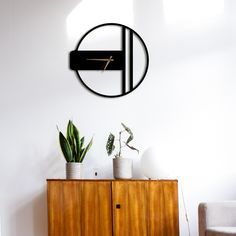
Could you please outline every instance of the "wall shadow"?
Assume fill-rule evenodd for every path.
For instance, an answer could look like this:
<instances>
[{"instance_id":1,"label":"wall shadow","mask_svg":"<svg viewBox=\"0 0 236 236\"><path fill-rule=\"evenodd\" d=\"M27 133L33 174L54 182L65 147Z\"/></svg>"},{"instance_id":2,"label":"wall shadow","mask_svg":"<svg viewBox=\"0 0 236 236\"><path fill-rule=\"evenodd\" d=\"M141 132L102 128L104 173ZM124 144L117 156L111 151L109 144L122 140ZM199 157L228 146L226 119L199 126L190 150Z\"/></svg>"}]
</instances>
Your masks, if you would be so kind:
<instances>
[{"instance_id":1,"label":"wall shadow","mask_svg":"<svg viewBox=\"0 0 236 236\"><path fill-rule=\"evenodd\" d=\"M48 232L47 215L47 196L46 187L43 192L42 192L37 196L33 199L32 203L33 211L33 231L35 236L46 236Z\"/></svg>"},{"instance_id":2,"label":"wall shadow","mask_svg":"<svg viewBox=\"0 0 236 236\"><path fill-rule=\"evenodd\" d=\"M10 235L18 235L31 236L32 231L34 236L46 236L47 234L47 202L46 187L45 189L33 197L28 197L24 199L21 200L21 204L13 213L13 217L12 215L11 220L13 224L10 231ZM25 199L27 199L27 202L24 202Z\"/></svg>"}]
</instances>

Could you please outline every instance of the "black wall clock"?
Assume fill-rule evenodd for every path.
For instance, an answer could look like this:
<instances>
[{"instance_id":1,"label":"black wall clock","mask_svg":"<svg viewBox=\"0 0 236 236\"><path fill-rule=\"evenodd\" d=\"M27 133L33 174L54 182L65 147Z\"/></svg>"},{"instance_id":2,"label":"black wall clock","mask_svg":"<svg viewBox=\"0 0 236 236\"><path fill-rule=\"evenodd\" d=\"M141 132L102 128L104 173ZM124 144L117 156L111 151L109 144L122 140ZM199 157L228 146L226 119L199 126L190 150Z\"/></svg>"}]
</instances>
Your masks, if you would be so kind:
<instances>
[{"instance_id":1,"label":"black wall clock","mask_svg":"<svg viewBox=\"0 0 236 236\"><path fill-rule=\"evenodd\" d=\"M149 58L147 48L143 40L135 31L128 27L120 24L113 23L109 23L96 26L87 32L81 39L77 45L75 50L70 52L70 69L75 71L78 77L85 87L94 93L101 96L108 97L117 97L125 95L131 92L139 86L143 80L147 72L149 62Z\"/></svg>"}]
</instances>

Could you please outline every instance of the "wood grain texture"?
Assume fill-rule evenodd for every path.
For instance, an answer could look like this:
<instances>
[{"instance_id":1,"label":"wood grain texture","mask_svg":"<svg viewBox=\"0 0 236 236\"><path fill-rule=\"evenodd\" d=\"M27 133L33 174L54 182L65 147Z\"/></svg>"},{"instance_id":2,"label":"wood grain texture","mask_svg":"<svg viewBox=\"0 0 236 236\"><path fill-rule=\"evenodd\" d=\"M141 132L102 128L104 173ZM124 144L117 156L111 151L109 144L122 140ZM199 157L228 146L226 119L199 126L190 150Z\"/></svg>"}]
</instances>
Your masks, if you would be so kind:
<instances>
[{"instance_id":1,"label":"wood grain texture","mask_svg":"<svg viewBox=\"0 0 236 236\"><path fill-rule=\"evenodd\" d=\"M83 182L82 187L82 200L81 198L82 206L81 208L82 212L81 226L82 228L83 236L112 236L112 220L111 197L111 183L99 181L100 182Z\"/></svg>"},{"instance_id":2,"label":"wood grain texture","mask_svg":"<svg viewBox=\"0 0 236 236\"><path fill-rule=\"evenodd\" d=\"M151 236L179 236L179 224L178 201L178 187L176 181L168 181L152 182L152 181L148 183L149 193L147 197L149 205L149 234Z\"/></svg>"},{"instance_id":3,"label":"wood grain texture","mask_svg":"<svg viewBox=\"0 0 236 236\"><path fill-rule=\"evenodd\" d=\"M51 236L141 236L179 236L178 196L178 182L170 180L158 180L156 181L144 180L53 180L48 180L48 235Z\"/></svg>"},{"instance_id":4,"label":"wood grain texture","mask_svg":"<svg viewBox=\"0 0 236 236\"><path fill-rule=\"evenodd\" d=\"M80 224L76 223L81 221L81 217L80 210L81 206L80 193L80 186L77 186L76 182L69 182L63 183L59 181L55 181L51 182L48 182L48 235L51 236L66 236L72 235L81 236Z\"/></svg>"},{"instance_id":5,"label":"wood grain texture","mask_svg":"<svg viewBox=\"0 0 236 236\"><path fill-rule=\"evenodd\" d=\"M107 236L111 236L112 234L111 187L111 183L103 181L94 182L88 181L48 181L48 236L98 236L102 235Z\"/></svg>"},{"instance_id":6,"label":"wood grain texture","mask_svg":"<svg viewBox=\"0 0 236 236\"><path fill-rule=\"evenodd\" d=\"M147 217L146 186L146 182L136 181L112 181L112 194L113 216L113 236L146 236L148 231L147 226ZM116 208L117 204L119 204L121 208Z\"/></svg>"}]
</instances>

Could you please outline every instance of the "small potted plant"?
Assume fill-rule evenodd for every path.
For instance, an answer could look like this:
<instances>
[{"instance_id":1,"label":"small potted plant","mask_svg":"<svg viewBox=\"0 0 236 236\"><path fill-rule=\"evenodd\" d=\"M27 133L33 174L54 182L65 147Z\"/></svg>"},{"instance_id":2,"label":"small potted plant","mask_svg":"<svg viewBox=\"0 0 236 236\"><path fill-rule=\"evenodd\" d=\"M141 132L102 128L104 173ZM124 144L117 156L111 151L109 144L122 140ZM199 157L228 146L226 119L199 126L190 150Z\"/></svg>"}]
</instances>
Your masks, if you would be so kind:
<instances>
[{"instance_id":1,"label":"small potted plant","mask_svg":"<svg viewBox=\"0 0 236 236\"><path fill-rule=\"evenodd\" d=\"M83 136L81 139L79 131L76 126L75 126L71 120L69 120L67 127L66 137L64 136L62 132L58 130L59 132L59 140L61 149L67 163L66 164L66 178L69 179L81 179L82 177L83 170L83 165L82 163L88 151L92 145L93 141L93 139L91 139L89 143L85 146L84 147L84 142L85 138Z\"/></svg>"},{"instance_id":2,"label":"small potted plant","mask_svg":"<svg viewBox=\"0 0 236 236\"><path fill-rule=\"evenodd\" d=\"M114 136L111 132L109 135L106 145L106 150L108 155L110 156L116 148L115 143L116 142L118 142L118 152L114 155L113 162L113 172L114 178L119 179L131 179L132 177L132 168L133 170L132 163L132 159L122 157L122 149L126 147L132 150L139 152L139 150L132 146L130 144L134 137L132 132L130 128L128 128L125 124L121 123L121 124L123 128L119 133L119 138L115 140L115 134ZM123 135L125 132L128 136L128 137L124 142L123 139L124 139Z\"/></svg>"}]
</instances>

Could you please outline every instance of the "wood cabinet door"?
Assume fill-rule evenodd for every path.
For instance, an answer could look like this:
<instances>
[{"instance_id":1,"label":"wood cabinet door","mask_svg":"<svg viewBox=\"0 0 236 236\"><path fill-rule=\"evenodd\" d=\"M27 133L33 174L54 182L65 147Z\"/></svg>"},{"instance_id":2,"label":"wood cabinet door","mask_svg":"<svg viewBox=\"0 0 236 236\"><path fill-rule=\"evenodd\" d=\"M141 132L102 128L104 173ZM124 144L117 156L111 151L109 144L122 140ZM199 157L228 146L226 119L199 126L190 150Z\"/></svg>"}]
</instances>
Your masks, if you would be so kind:
<instances>
[{"instance_id":1,"label":"wood cabinet door","mask_svg":"<svg viewBox=\"0 0 236 236\"><path fill-rule=\"evenodd\" d=\"M147 185L145 181L112 181L112 196L113 218L113 236L147 236L148 234L147 203L146 199Z\"/></svg>"},{"instance_id":2,"label":"wood cabinet door","mask_svg":"<svg viewBox=\"0 0 236 236\"><path fill-rule=\"evenodd\" d=\"M150 236L179 236L179 226L178 203L178 188L177 181L168 181L161 180L163 181L148 181L148 190L147 201L149 205L148 208L149 208L148 212L149 216L149 224Z\"/></svg>"},{"instance_id":3,"label":"wood cabinet door","mask_svg":"<svg viewBox=\"0 0 236 236\"><path fill-rule=\"evenodd\" d=\"M162 181L114 181L112 184L112 193L113 215L113 236L179 236L178 203L178 196L177 181Z\"/></svg>"},{"instance_id":4,"label":"wood cabinet door","mask_svg":"<svg viewBox=\"0 0 236 236\"><path fill-rule=\"evenodd\" d=\"M48 236L112 236L112 220L111 197L111 182L107 181L48 181Z\"/></svg>"},{"instance_id":5,"label":"wood cabinet door","mask_svg":"<svg viewBox=\"0 0 236 236\"><path fill-rule=\"evenodd\" d=\"M112 220L111 197L111 182L106 181L102 181L88 182L84 181L82 185L82 197L81 201L82 205L81 207L82 211L81 213L82 217L81 222L82 228L82 232L81 236L112 236Z\"/></svg>"}]
</instances>

